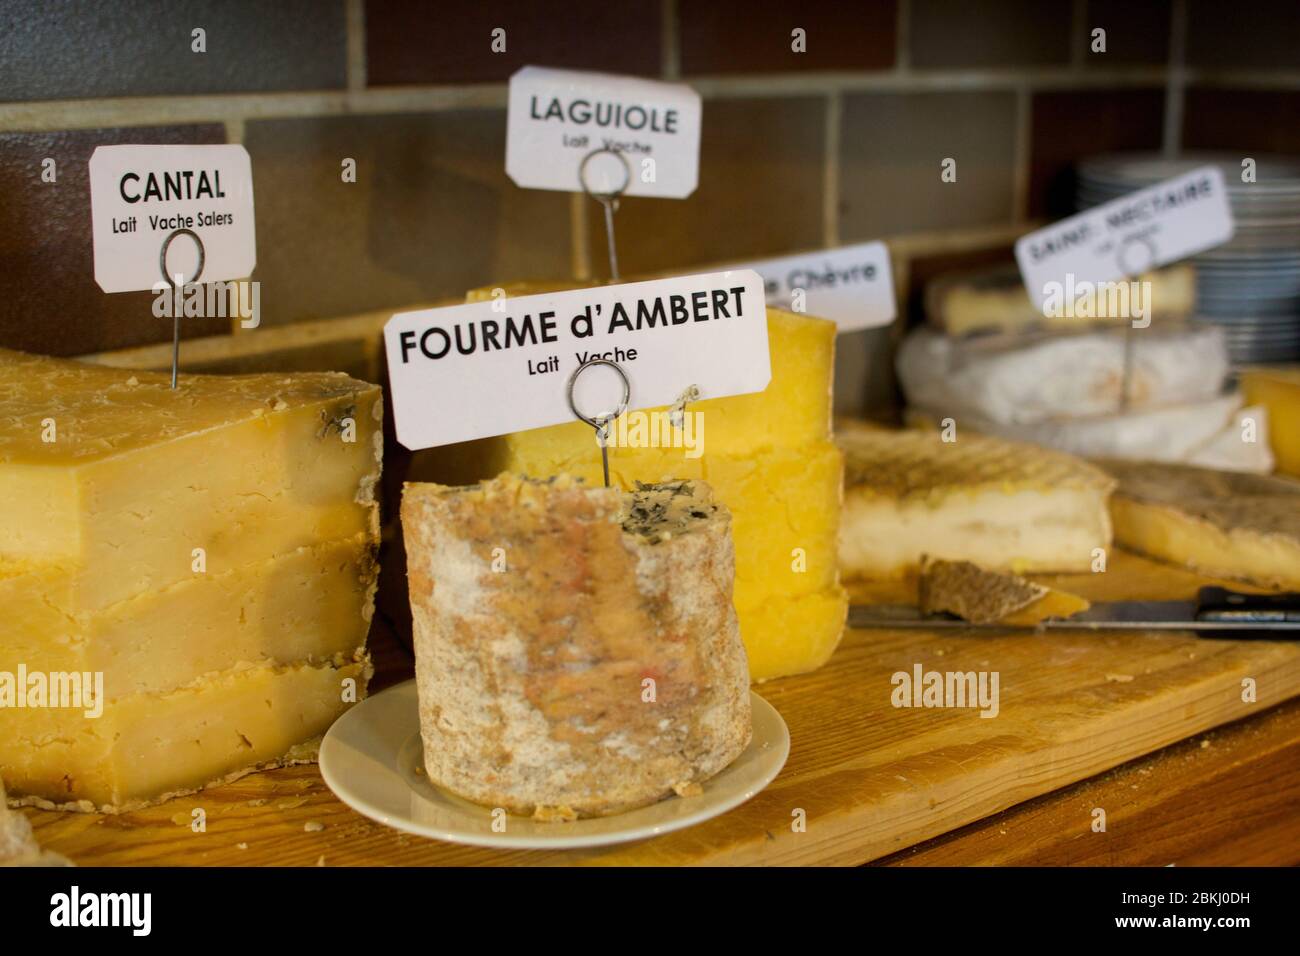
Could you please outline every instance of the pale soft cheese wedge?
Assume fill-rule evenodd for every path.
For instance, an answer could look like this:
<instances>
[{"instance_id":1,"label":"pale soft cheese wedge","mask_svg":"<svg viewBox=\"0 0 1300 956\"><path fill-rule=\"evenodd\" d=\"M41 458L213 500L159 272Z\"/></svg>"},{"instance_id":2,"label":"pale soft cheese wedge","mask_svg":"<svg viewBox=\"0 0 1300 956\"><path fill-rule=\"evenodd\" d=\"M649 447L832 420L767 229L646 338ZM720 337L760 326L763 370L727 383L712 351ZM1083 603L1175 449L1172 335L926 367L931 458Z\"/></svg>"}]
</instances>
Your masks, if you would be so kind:
<instances>
[{"instance_id":1,"label":"pale soft cheese wedge","mask_svg":"<svg viewBox=\"0 0 1300 956\"><path fill-rule=\"evenodd\" d=\"M1106 501L1115 482L1096 467L1066 454L967 433L948 443L935 431L880 429L845 425L836 438L846 455L846 493L839 551L841 572L850 577L896 579L918 571L923 556L953 561L970 561L985 568L1018 572L1085 571L1092 567L1096 550L1110 547L1112 532Z\"/></svg>"},{"instance_id":2,"label":"pale soft cheese wedge","mask_svg":"<svg viewBox=\"0 0 1300 956\"><path fill-rule=\"evenodd\" d=\"M320 734L346 705L364 694L369 668L364 646L372 611L379 529L376 490L382 455L380 388L333 373L226 376L183 375L173 392L167 376L0 351L0 603L8 612L0 619L0 775L16 798L45 805L118 810L198 787L280 760L294 746Z\"/></svg>"},{"instance_id":3,"label":"pale soft cheese wedge","mask_svg":"<svg viewBox=\"0 0 1300 956\"><path fill-rule=\"evenodd\" d=\"M1108 461L1099 463L1120 481L1111 503L1117 542L1131 550L1211 576L1241 580L1266 587L1300 590L1300 482L1288 478L1219 471L1188 466L1142 462Z\"/></svg>"},{"instance_id":4,"label":"pale soft cheese wedge","mask_svg":"<svg viewBox=\"0 0 1300 956\"><path fill-rule=\"evenodd\" d=\"M754 680L761 680L808 671L823 664L838 644L848 607L835 559L842 493L843 458L830 439L831 393L836 328L831 322L768 307L767 317L772 377L767 389L760 393L704 400L687 405L687 413L702 413L702 443L698 456L683 447L610 447L610 482L628 490L637 483L682 479L704 479L732 515L736 562L735 602ZM464 484L510 472L537 477L574 474L596 485L602 482L601 456L591 426L577 422L431 450L415 456L410 477L447 484ZM506 286L512 296L558 290L555 286ZM817 612L807 620L795 621L794 609L815 605ZM491 289L469 293L472 302L491 297ZM635 363L626 368L635 382Z\"/></svg>"}]
</instances>

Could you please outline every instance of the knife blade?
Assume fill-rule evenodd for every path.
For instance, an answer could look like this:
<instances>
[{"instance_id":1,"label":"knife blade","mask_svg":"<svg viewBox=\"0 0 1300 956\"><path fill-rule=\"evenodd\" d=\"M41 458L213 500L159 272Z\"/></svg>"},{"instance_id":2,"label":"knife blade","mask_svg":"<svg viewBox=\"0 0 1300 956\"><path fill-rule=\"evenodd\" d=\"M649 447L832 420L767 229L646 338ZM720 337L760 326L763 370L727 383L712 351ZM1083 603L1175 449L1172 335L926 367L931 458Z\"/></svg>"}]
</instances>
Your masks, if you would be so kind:
<instances>
[{"instance_id":1,"label":"knife blade","mask_svg":"<svg viewBox=\"0 0 1300 956\"><path fill-rule=\"evenodd\" d=\"M1219 639L1300 639L1300 593L1250 594L1219 587L1204 587L1195 600L1186 601L1124 601L1095 603L1087 610L1066 619L1048 619L1036 625L1009 625L995 622L975 624L949 615L926 615L910 605L854 605L849 608L849 627L876 628L960 629L1013 631L1028 630L1109 631L1118 630L1190 631Z\"/></svg>"}]
</instances>

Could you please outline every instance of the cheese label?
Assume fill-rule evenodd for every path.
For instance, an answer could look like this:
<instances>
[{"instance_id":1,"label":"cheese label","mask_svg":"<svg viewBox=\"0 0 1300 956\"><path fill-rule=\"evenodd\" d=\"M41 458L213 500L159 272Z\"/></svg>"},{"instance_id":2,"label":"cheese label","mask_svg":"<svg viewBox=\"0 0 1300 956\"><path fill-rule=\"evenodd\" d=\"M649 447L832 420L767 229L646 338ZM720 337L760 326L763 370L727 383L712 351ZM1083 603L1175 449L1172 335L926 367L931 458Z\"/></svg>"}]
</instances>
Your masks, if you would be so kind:
<instances>
[{"instance_id":1,"label":"cheese label","mask_svg":"<svg viewBox=\"0 0 1300 956\"><path fill-rule=\"evenodd\" d=\"M385 346L398 441L413 450L575 421L567 392L570 376L583 362L600 358L617 364L628 378L628 410L671 405L695 386L700 400L763 391L771 378L763 281L753 270L735 271L494 300L393 315L385 328ZM619 409L624 384L614 368L595 364L577 377L572 400L583 417L598 419Z\"/></svg>"},{"instance_id":2,"label":"cheese label","mask_svg":"<svg viewBox=\"0 0 1300 956\"><path fill-rule=\"evenodd\" d=\"M515 72L509 83L506 161L506 173L520 187L553 190L599 193L685 199L697 186L702 108L699 94L686 85L590 72L559 70L529 66Z\"/></svg>"},{"instance_id":3,"label":"cheese label","mask_svg":"<svg viewBox=\"0 0 1300 956\"><path fill-rule=\"evenodd\" d=\"M1234 236L1234 223L1221 170L1214 166L1206 166L1091 209L1020 238L1014 250L1027 291L1037 306L1047 312L1059 307L1062 302L1095 293L1095 284L1125 279L1225 243Z\"/></svg>"},{"instance_id":4,"label":"cheese label","mask_svg":"<svg viewBox=\"0 0 1300 956\"><path fill-rule=\"evenodd\" d=\"M805 313L834 321L841 333L887 325L896 317L896 307L888 247L883 242L875 241L816 253L775 258L741 264L732 267L753 269L763 278L768 304L788 310Z\"/></svg>"},{"instance_id":5,"label":"cheese label","mask_svg":"<svg viewBox=\"0 0 1300 956\"><path fill-rule=\"evenodd\" d=\"M203 265L198 282L247 278L256 265L253 187L250 158L243 145L122 145L97 147L89 162L95 280L104 292L151 291L164 282L160 256L170 236L166 259L169 275L193 282L199 261L199 247L188 234L172 235L178 230L190 230L202 241Z\"/></svg>"}]
</instances>

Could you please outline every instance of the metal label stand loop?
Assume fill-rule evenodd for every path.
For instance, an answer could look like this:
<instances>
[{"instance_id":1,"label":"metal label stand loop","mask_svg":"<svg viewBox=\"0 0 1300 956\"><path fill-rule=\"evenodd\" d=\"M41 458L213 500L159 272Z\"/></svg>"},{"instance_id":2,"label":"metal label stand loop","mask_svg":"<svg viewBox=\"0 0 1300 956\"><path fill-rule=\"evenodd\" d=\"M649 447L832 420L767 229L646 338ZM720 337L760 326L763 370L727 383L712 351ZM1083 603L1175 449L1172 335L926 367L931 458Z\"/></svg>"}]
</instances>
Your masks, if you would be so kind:
<instances>
[{"instance_id":1,"label":"metal label stand loop","mask_svg":"<svg viewBox=\"0 0 1300 956\"><path fill-rule=\"evenodd\" d=\"M621 279L618 265L615 236L614 215L618 208L619 199L630 185L632 174L630 165L625 155L620 151L608 148L599 148L587 154L580 165L578 179L584 193L601 203L604 208L604 214L611 278L616 282ZM619 158L623 166L624 176L623 182L617 189L606 192L593 190L587 182L587 172L589 163L594 157L607 153Z\"/></svg>"},{"instance_id":2,"label":"metal label stand loop","mask_svg":"<svg viewBox=\"0 0 1300 956\"><path fill-rule=\"evenodd\" d=\"M1123 273L1126 281L1150 267L1156 256L1156 248L1149 238L1141 237L1136 239L1129 239L1120 246L1117 255L1117 264ZM1124 340L1119 403L1119 412L1122 414L1128 411L1131 404L1131 386L1135 362L1136 342L1134 336L1134 329L1131 313L1127 318ZM1131 252L1136 247L1145 252L1146 264L1140 267L1132 261ZM1099 294L1096 301L1100 301Z\"/></svg>"},{"instance_id":3,"label":"metal label stand loop","mask_svg":"<svg viewBox=\"0 0 1300 956\"><path fill-rule=\"evenodd\" d=\"M627 410L630 399L630 381L624 369L617 363L611 360L600 358L593 358L584 362L575 369L568 379L566 393L569 406L576 418L590 425L595 429L597 441L601 449L604 483L605 487L610 487L607 440L610 424ZM602 416L592 417L585 415L578 409L574 393L577 380L581 373L594 366L606 366L613 369L622 379L622 397L615 410Z\"/></svg>"},{"instance_id":4,"label":"metal label stand loop","mask_svg":"<svg viewBox=\"0 0 1300 956\"><path fill-rule=\"evenodd\" d=\"M174 292L178 285L170 275L167 266L167 255L172 241L178 236L187 236L193 240L198 250L198 262L196 270L189 283L182 282L181 287L198 282L204 270L206 253L204 245L199 235L191 229L181 228L172 231L164 240L159 254L159 264L164 280ZM177 307L178 303L173 302L173 317L174 321L171 384L173 390L177 389L178 377L180 330L180 311Z\"/></svg>"}]
</instances>

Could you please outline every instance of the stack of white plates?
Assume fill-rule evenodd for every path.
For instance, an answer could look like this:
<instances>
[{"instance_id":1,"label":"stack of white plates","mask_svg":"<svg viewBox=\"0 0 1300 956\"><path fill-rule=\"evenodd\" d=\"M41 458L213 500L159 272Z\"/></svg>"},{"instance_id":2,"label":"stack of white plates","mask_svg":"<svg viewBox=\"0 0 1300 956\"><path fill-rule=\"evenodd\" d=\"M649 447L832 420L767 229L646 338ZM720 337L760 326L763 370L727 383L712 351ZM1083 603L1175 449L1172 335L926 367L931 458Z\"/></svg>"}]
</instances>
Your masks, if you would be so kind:
<instances>
[{"instance_id":1,"label":"stack of white plates","mask_svg":"<svg viewBox=\"0 0 1300 956\"><path fill-rule=\"evenodd\" d=\"M1222 168L1236 225L1233 241L1192 258L1197 268L1198 317L1223 326L1232 359L1237 363L1273 362L1300 359L1300 160L1256 154L1255 183L1242 183L1242 155L1191 153L1168 159L1153 153L1107 155L1083 161L1078 168L1077 207L1084 210L1208 164Z\"/></svg>"}]
</instances>

